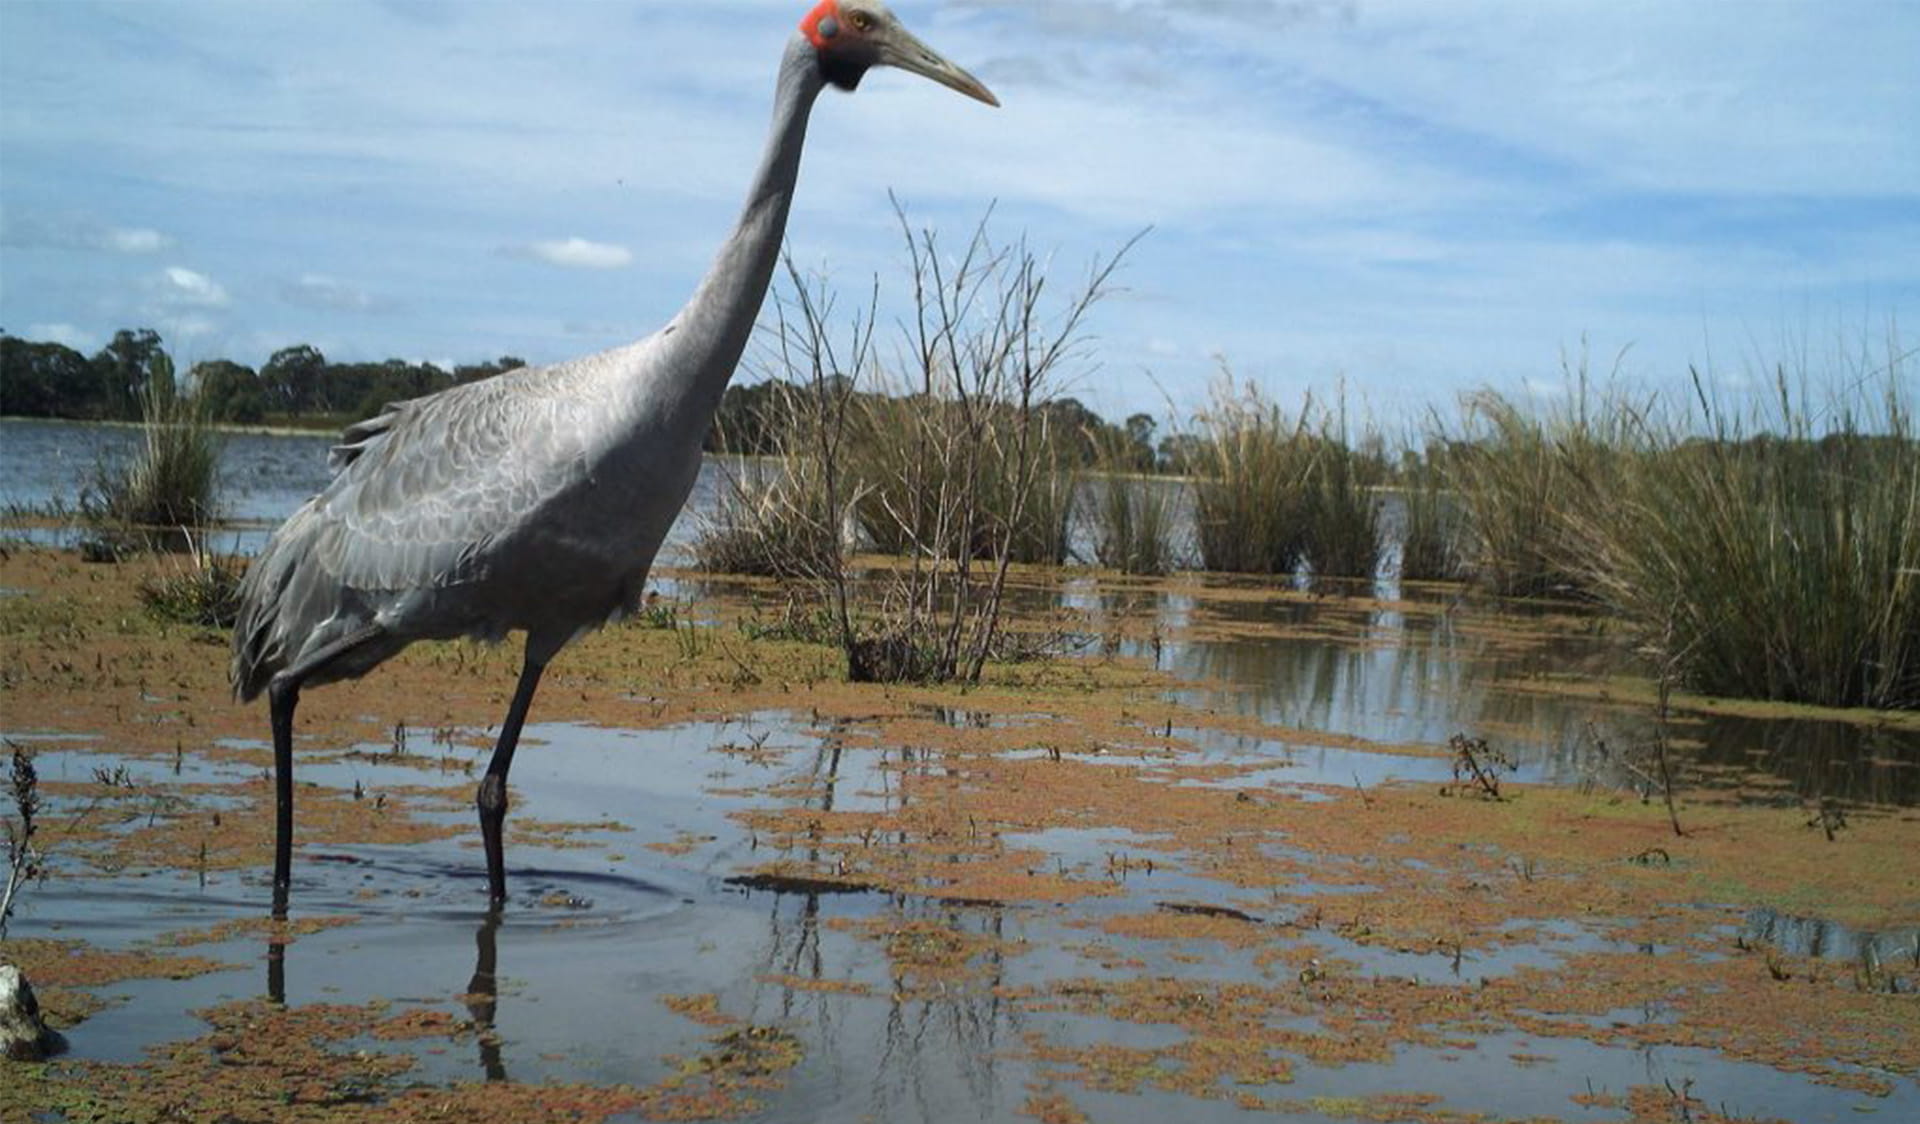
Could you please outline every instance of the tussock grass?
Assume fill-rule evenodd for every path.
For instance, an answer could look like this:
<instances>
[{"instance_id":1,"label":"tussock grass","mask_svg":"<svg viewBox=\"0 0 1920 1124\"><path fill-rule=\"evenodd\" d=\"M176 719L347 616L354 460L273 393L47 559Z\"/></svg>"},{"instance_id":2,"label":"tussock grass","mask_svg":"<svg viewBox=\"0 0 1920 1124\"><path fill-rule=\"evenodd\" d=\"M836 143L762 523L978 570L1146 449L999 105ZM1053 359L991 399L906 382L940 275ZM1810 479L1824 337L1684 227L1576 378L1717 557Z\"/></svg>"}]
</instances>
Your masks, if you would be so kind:
<instances>
[{"instance_id":1,"label":"tussock grass","mask_svg":"<svg viewBox=\"0 0 1920 1124\"><path fill-rule=\"evenodd\" d=\"M160 620L204 627L226 629L235 625L240 603L240 588L246 567L243 561L222 558L194 547L189 551L187 564L175 566L174 572L142 580L136 590L149 613Z\"/></svg>"},{"instance_id":2,"label":"tussock grass","mask_svg":"<svg viewBox=\"0 0 1920 1124\"><path fill-rule=\"evenodd\" d=\"M82 513L104 538L149 545L156 537L203 528L215 518L220 437L204 401L198 396L175 393L171 378L151 377L141 392L144 444L132 460L117 469L102 465L96 470L94 483L81 497Z\"/></svg>"}]
</instances>

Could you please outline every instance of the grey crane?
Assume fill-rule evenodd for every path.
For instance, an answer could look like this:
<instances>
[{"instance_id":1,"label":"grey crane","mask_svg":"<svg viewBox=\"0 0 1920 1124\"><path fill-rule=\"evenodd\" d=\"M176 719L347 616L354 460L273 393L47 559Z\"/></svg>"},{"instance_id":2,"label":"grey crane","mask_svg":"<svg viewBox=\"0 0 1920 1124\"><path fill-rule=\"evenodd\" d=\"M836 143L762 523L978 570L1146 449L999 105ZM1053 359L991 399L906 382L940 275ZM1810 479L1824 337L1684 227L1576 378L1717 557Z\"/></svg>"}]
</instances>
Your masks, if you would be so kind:
<instances>
[{"instance_id":1,"label":"grey crane","mask_svg":"<svg viewBox=\"0 0 1920 1124\"><path fill-rule=\"evenodd\" d=\"M924 76L993 106L999 104L987 87L919 41L877 0L821 0L790 39L779 66L771 133L742 214L690 301L660 330L636 343L548 367L523 369L395 405L347 430L328 458L335 477L276 531L245 576L233 644L231 680L240 701L268 696L275 769L274 907L284 914L290 878L293 816L292 741L295 710L302 688L360 677L419 639L469 637L496 640L525 631L524 664L476 800L486 855L490 905L497 909L506 899L502 829L508 806L506 780L528 709L548 663L575 638L636 607L655 554L696 481L702 441L752 331L784 237L810 110L827 84L851 92L871 66L891 66Z\"/></svg>"}]
</instances>

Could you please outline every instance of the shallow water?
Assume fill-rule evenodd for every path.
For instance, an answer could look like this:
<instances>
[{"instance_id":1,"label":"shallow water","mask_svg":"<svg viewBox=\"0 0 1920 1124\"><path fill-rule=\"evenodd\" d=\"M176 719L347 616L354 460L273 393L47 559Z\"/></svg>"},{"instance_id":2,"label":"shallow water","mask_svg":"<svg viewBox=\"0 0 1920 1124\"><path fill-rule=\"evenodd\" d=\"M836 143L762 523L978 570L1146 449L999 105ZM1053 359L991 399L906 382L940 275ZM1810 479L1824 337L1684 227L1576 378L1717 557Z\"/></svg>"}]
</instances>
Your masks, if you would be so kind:
<instances>
[{"instance_id":1,"label":"shallow water","mask_svg":"<svg viewBox=\"0 0 1920 1124\"><path fill-rule=\"evenodd\" d=\"M546 819L616 819L632 828L588 834L583 848L509 847L514 902L500 921L483 913L484 879L472 837L406 847L359 846L300 852L293 891L294 916L354 917L353 924L301 937L277 960L257 937L191 949L237 968L182 981L129 981L107 989L120 1001L73 1032L71 1058L134 1062L148 1047L201 1033L192 1009L268 992L292 1005L386 1000L443 1009L492 1027L495 1036L422 1052L415 1079L652 1083L670 1072L662 1057L698 1053L708 1032L666 1012L661 997L712 994L727 1014L796 1034L806 1057L758 1119L1015 1120L1043 1068L1017 1049L1031 1034L1065 1045L1165 1046L1180 1036L1171 1028L1033 1008L1005 997L1082 978L1279 983L1246 952L1220 948L1197 960L1179 943L1105 938L1134 963L1106 970L1076 953L1088 922L1170 901L1219 900L1222 887L1171 866L1126 875L1117 895L1074 907L964 905L875 893L776 893L742 890L727 879L756 849L728 814L755 801L712 789L827 775L832 793L861 788L885 751L839 748L776 714L642 732L551 725L531 727L514 780L522 804ZM1288 1098L1356 1098L1378 1093L1435 1093L1453 1110L1580 1119L1567 1097L1672 1081L1703 1105L1740 1118L1850 1119L1857 1104L1897 1120L1920 1112L1920 1087L1909 1081L1877 1100L1697 1048L1631 1048L1502 1030L1444 1049L1403 1047L1390 1064L1296 1065ZM203 886L186 874L86 876L63 870L29 895L13 926L14 937L77 935L110 947L257 916L268 893L259 872L212 875ZM1607 928L1567 921L1543 944L1461 960L1360 947L1324 929L1270 939L1303 941L1325 959L1347 958L1378 978L1493 978L1607 944ZM851 924L876 920L991 938L996 947L944 984L917 986ZM1125 1095L1076 1088L1073 1101L1098 1120L1244 1119L1241 1108L1149 1089ZM303 766L302 779L367 786L444 781L464 795L466 772L393 763L374 756ZM1069 868L1093 866L1131 841L1115 833L1050 831L1008 842L1043 849ZM107 756L43 745L43 777L83 777ZM716 758L708 747L760 734L775 753L764 765ZM685 834L708 840L681 856L646 848ZM205 780L231 770L187 759L182 776ZM1639 1010L1610 1016L1627 1022L1664 1016ZM1771 937L1794 923L1765 921Z\"/></svg>"}]
</instances>

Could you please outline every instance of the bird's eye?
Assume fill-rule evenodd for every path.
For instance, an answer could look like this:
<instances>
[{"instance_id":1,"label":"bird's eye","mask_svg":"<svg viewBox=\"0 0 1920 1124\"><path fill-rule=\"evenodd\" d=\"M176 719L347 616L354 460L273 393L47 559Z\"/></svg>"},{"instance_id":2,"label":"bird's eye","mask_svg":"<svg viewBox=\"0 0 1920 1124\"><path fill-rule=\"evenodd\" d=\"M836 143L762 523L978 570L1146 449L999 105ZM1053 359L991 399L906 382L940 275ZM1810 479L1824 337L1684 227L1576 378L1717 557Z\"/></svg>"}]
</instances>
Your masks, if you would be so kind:
<instances>
[{"instance_id":1,"label":"bird's eye","mask_svg":"<svg viewBox=\"0 0 1920 1124\"><path fill-rule=\"evenodd\" d=\"M847 14L848 21L857 32L864 33L869 32L875 25L875 18L868 12L857 9Z\"/></svg>"}]
</instances>

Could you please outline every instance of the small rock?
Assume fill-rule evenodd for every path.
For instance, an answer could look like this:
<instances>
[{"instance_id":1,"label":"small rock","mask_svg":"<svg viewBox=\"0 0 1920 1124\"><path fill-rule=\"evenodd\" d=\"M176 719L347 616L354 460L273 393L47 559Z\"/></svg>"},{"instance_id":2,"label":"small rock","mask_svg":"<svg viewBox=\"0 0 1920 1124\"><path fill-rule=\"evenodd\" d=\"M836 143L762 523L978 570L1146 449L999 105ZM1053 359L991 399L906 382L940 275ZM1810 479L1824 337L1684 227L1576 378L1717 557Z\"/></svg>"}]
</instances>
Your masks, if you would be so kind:
<instances>
[{"instance_id":1,"label":"small rock","mask_svg":"<svg viewBox=\"0 0 1920 1124\"><path fill-rule=\"evenodd\" d=\"M40 1014L37 1000L24 974L14 965L0 965L0 1057L17 1061L40 1061L64 1048L64 1041L61 1036L47 1027Z\"/></svg>"}]
</instances>

